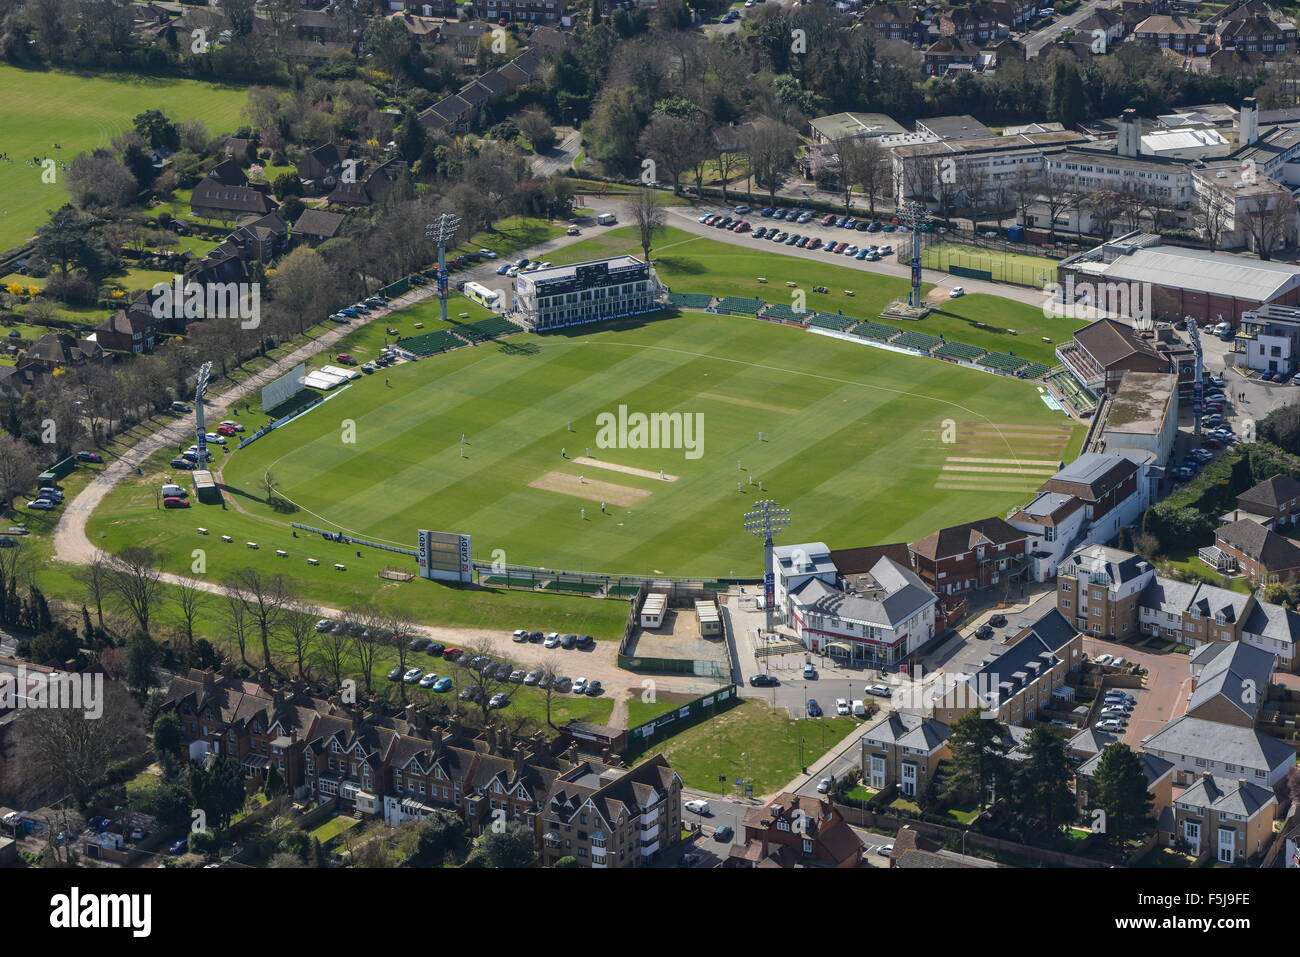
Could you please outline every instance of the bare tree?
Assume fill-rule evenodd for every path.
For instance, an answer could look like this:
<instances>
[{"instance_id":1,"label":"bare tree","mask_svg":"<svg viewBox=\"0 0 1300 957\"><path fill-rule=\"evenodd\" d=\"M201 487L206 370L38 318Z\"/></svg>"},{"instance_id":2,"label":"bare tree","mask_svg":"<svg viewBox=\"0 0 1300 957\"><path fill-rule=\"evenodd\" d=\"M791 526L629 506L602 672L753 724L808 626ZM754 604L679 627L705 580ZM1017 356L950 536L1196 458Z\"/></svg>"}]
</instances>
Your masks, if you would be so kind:
<instances>
[{"instance_id":1,"label":"bare tree","mask_svg":"<svg viewBox=\"0 0 1300 957\"><path fill-rule=\"evenodd\" d=\"M290 645L294 659L297 677L305 679L309 677L308 658L317 634L315 626L317 620L311 615L296 609L288 609L283 617L282 630Z\"/></svg>"},{"instance_id":2,"label":"bare tree","mask_svg":"<svg viewBox=\"0 0 1300 957\"><path fill-rule=\"evenodd\" d=\"M637 228L646 263L650 262L651 249L655 238L665 227L665 214L659 203L658 194L653 188L643 187L636 194L632 208L633 223Z\"/></svg>"},{"instance_id":3,"label":"bare tree","mask_svg":"<svg viewBox=\"0 0 1300 957\"><path fill-rule=\"evenodd\" d=\"M1029 226L1029 213L1043 187L1041 174L1026 164L1021 163L1017 168L1011 180L1010 188L1020 225Z\"/></svg>"},{"instance_id":4,"label":"bare tree","mask_svg":"<svg viewBox=\"0 0 1300 957\"><path fill-rule=\"evenodd\" d=\"M655 114L639 138L639 150L667 174L672 183L674 195L680 193L680 179L683 173L690 169L699 157L707 154L706 134L700 120L661 114Z\"/></svg>"},{"instance_id":5,"label":"bare tree","mask_svg":"<svg viewBox=\"0 0 1300 957\"><path fill-rule=\"evenodd\" d=\"M13 767L23 769L19 790L31 797L34 807L68 796L81 805L88 800L112 763L143 751L146 745L140 708L120 681L103 681L100 715L78 708L45 708L28 710L20 727Z\"/></svg>"},{"instance_id":6,"label":"bare tree","mask_svg":"<svg viewBox=\"0 0 1300 957\"><path fill-rule=\"evenodd\" d=\"M194 626L199 614L208 601L208 593L200 587L198 582L188 577L182 577L177 583L173 594L174 600L184 622L186 643L186 659L192 654L194 646Z\"/></svg>"},{"instance_id":7,"label":"bare tree","mask_svg":"<svg viewBox=\"0 0 1300 957\"><path fill-rule=\"evenodd\" d=\"M955 178L960 200L968 211L973 234L978 230L978 220L983 210L989 188L988 173L986 169L971 162L967 162L958 166Z\"/></svg>"},{"instance_id":8,"label":"bare tree","mask_svg":"<svg viewBox=\"0 0 1300 957\"><path fill-rule=\"evenodd\" d=\"M341 687L344 675L344 666L352 640L347 632L343 621L337 621L329 631L320 633L318 641L327 669L333 678L336 686Z\"/></svg>"},{"instance_id":9,"label":"bare tree","mask_svg":"<svg viewBox=\"0 0 1300 957\"><path fill-rule=\"evenodd\" d=\"M1047 212L1049 219L1049 242L1055 243L1058 217L1076 207L1079 199L1071 179L1061 173L1051 172L1044 179L1044 189L1039 199Z\"/></svg>"},{"instance_id":10,"label":"bare tree","mask_svg":"<svg viewBox=\"0 0 1300 957\"><path fill-rule=\"evenodd\" d=\"M6 512L10 510L14 496L33 486L40 471L36 464L38 454L36 449L28 443L4 432L0 432L0 512Z\"/></svg>"},{"instance_id":11,"label":"bare tree","mask_svg":"<svg viewBox=\"0 0 1300 957\"><path fill-rule=\"evenodd\" d=\"M545 706L546 720L548 726L554 728L555 726L552 720L552 702L560 692L555 687L555 683L560 674L561 665L557 656L551 656L542 664L543 676L541 682Z\"/></svg>"},{"instance_id":12,"label":"bare tree","mask_svg":"<svg viewBox=\"0 0 1300 957\"><path fill-rule=\"evenodd\" d=\"M479 709L483 727L487 726L490 714L490 700L497 692L510 689L509 678L500 678L496 676L502 662L494 659L495 649L488 641L474 640L463 645L463 653L456 663L470 682L479 689L473 703Z\"/></svg>"},{"instance_id":13,"label":"bare tree","mask_svg":"<svg viewBox=\"0 0 1300 957\"><path fill-rule=\"evenodd\" d=\"M1123 199L1116 190L1099 190L1084 196L1080 208L1092 217L1097 232L1103 240L1109 240L1115 223L1123 209Z\"/></svg>"},{"instance_id":14,"label":"bare tree","mask_svg":"<svg viewBox=\"0 0 1300 957\"><path fill-rule=\"evenodd\" d=\"M242 568L232 573L230 579L242 594L252 620L257 626L263 652L264 666L269 669L274 668L269 645L270 634L274 631L290 597L290 583L287 577L279 573L268 575L251 568Z\"/></svg>"},{"instance_id":15,"label":"bare tree","mask_svg":"<svg viewBox=\"0 0 1300 957\"><path fill-rule=\"evenodd\" d=\"M375 662L384 643L379 631L379 613L372 605L348 608L344 617L360 626L359 633L353 635L352 648L356 656L361 672L364 688L367 695L372 692Z\"/></svg>"},{"instance_id":16,"label":"bare tree","mask_svg":"<svg viewBox=\"0 0 1300 957\"><path fill-rule=\"evenodd\" d=\"M84 594L90 597L95 605L98 625L102 630L104 626L103 603L110 594L109 578L110 563L105 553L96 550L88 563L75 567L71 573L73 578L84 590Z\"/></svg>"},{"instance_id":17,"label":"bare tree","mask_svg":"<svg viewBox=\"0 0 1300 957\"><path fill-rule=\"evenodd\" d=\"M141 631L148 635L154 602L161 587L162 567L158 557L149 547L131 546L110 557L108 579L110 589L123 610L133 616Z\"/></svg>"},{"instance_id":18,"label":"bare tree","mask_svg":"<svg viewBox=\"0 0 1300 957\"><path fill-rule=\"evenodd\" d=\"M798 136L795 130L786 124L769 117L760 117L747 127L742 139L743 148L751 173L758 186L767 190L770 205L775 205L775 192L782 182L783 175L793 161L794 152L798 144Z\"/></svg>"},{"instance_id":19,"label":"bare tree","mask_svg":"<svg viewBox=\"0 0 1300 957\"><path fill-rule=\"evenodd\" d=\"M1242 223L1251 239L1253 250L1261 261L1269 261L1286 237L1288 221L1295 222L1295 204L1289 197L1281 198L1283 194L1274 193L1257 195L1248 200L1242 214Z\"/></svg>"},{"instance_id":20,"label":"bare tree","mask_svg":"<svg viewBox=\"0 0 1300 957\"><path fill-rule=\"evenodd\" d=\"M1198 196L1198 209L1195 220L1198 231L1212 253L1217 250L1231 221L1233 210L1224 196L1211 186Z\"/></svg>"},{"instance_id":21,"label":"bare tree","mask_svg":"<svg viewBox=\"0 0 1300 957\"><path fill-rule=\"evenodd\" d=\"M246 648L251 624L248 613L248 601L237 581L226 579L222 584L225 607L225 620L232 637L236 640L242 664L247 664Z\"/></svg>"}]
</instances>

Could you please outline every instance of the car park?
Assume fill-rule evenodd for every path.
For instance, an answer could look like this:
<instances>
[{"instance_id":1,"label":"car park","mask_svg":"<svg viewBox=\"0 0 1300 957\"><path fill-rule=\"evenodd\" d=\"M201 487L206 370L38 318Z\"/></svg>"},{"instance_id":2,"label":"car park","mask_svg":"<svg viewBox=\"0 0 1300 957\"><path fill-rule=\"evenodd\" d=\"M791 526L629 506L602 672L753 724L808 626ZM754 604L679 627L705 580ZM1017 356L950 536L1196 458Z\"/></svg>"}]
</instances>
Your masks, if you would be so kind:
<instances>
[{"instance_id":1,"label":"car park","mask_svg":"<svg viewBox=\"0 0 1300 957\"><path fill-rule=\"evenodd\" d=\"M806 707L807 713L809 717L823 717L823 712L816 699L807 699Z\"/></svg>"}]
</instances>

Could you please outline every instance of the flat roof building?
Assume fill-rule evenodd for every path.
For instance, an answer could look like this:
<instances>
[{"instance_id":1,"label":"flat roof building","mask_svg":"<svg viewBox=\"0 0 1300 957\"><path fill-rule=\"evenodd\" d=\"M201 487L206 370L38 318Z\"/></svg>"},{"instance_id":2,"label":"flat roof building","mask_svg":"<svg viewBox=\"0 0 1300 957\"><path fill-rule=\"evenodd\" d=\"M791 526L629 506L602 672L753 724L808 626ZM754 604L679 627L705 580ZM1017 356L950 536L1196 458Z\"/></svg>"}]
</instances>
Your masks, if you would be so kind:
<instances>
[{"instance_id":1,"label":"flat roof building","mask_svg":"<svg viewBox=\"0 0 1300 957\"><path fill-rule=\"evenodd\" d=\"M629 256L618 256L610 258L542 269L529 273L520 272L516 280L518 319L530 330L537 331L649 312L659 309L660 284L651 265Z\"/></svg>"}]
</instances>

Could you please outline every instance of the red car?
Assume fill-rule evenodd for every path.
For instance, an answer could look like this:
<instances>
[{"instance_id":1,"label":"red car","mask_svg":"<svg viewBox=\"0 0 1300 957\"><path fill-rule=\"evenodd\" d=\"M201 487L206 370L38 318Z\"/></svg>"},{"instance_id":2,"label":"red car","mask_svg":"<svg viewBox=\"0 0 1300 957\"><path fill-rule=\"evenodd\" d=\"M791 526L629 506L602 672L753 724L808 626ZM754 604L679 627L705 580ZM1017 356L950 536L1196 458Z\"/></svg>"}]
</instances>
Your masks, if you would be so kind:
<instances>
[{"instance_id":1,"label":"red car","mask_svg":"<svg viewBox=\"0 0 1300 957\"><path fill-rule=\"evenodd\" d=\"M742 233L747 231L751 228L748 221L740 221L732 230L738 233Z\"/></svg>"},{"instance_id":2,"label":"red car","mask_svg":"<svg viewBox=\"0 0 1300 957\"><path fill-rule=\"evenodd\" d=\"M189 500L179 497L165 497L163 501L164 508L191 508Z\"/></svg>"},{"instance_id":3,"label":"red car","mask_svg":"<svg viewBox=\"0 0 1300 957\"><path fill-rule=\"evenodd\" d=\"M454 661L460 658L463 654L463 650L458 648L446 648L443 654L444 659Z\"/></svg>"},{"instance_id":4,"label":"red car","mask_svg":"<svg viewBox=\"0 0 1300 957\"><path fill-rule=\"evenodd\" d=\"M237 435L237 430L230 426L224 425L217 426L217 433L223 436L229 437Z\"/></svg>"},{"instance_id":5,"label":"red car","mask_svg":"<svg viewBox=\"0 0 1300 957\"><path fill-rule=\"evenodd\" d=\"M357 361L349 354L345 353L341 353L336 356L337 361L345 365L353 366L357 364Z\"/></svg>"}]
</instances>

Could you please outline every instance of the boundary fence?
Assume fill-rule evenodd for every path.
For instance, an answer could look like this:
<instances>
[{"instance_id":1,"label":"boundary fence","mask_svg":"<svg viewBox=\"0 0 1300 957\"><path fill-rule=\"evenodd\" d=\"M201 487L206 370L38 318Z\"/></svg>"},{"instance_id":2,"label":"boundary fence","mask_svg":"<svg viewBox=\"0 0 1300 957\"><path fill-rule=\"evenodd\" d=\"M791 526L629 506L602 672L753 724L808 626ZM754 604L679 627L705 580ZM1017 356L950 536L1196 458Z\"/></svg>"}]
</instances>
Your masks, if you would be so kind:
<instances>
[{"instance_id":1,"label":"boundary fence","mask_svg":"<svg viewBox=\"0 0 1300 957\"><path fill-rule=\"evenodd\" d=\"M627 730L627 744L623 753L624 760L642 754L657 741L685 730L742 702L736 685L733 683L686 702L663 714Z\"/></svg>"}]
</instances>

